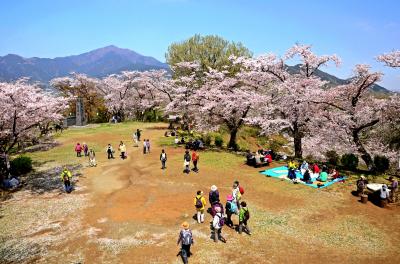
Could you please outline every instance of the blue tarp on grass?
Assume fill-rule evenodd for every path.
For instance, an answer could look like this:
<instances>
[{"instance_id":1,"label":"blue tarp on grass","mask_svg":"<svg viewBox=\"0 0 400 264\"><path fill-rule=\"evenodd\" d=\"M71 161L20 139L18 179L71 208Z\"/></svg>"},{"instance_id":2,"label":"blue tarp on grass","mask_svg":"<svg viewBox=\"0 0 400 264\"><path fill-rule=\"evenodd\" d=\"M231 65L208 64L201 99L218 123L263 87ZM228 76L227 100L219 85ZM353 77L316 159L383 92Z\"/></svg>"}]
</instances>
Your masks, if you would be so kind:
<instances>
[{"instance_id":1,"label":"blue tarp on grass","mask_svg":"<svg viewBox=\"0 0 400 264\"><path fill-rule=\"evenodd\" d=\"M316 182L316 178L311 178L313 183L314 184L308 184L302 181L301 180L303 176L300 171L296 170L298 171L295 172L296 178L300 180L298 182L308 186L310 186L314 188L324 188L338 182L342 181L347 178L343 176L332 181L324 182L326 183L318 182ZM280 166L282 167L277 167L260 172L260 173L271 177L284 179L289 180L291 180L287 178L288 172L288 168L285 166ZM317 183L321 184L317 186Z\"/></svg>"}]
</instances>

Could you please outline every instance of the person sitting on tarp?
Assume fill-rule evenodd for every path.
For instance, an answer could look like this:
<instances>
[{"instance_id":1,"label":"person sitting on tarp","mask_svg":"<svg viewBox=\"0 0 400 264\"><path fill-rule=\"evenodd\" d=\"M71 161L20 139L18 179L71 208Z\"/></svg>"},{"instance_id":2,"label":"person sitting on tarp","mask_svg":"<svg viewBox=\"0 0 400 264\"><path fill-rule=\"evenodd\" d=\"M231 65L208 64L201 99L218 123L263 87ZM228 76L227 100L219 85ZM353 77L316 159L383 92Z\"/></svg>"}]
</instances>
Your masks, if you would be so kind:
<instances>
[{"instance_id":1,"label":"person sitting on tarp","mask_svg":"<svg viewBox=\"0 0 400 264\"><path fill-rule=\"evenodd\" d=\"M328 176L333 180L339 178L340 178L339 172L334 168L332 168Z\"/></svg>"},{"instance_id":2,"label":"person sitting on tarp","mask_svg":"<svg viewBox=\"0 0 400 264\"><path fill-rule=\"evenodd\" d=\"M325 182L328 180L328 175L326 171L323 171L323 173L322 171L317 179L318 181Z\"/></svg>"},{"instance_id":3,"label":"person sitting on tarp","mask_svg":"<svg viewBox=\"0 0 400 264\"><path fill-rule=\"evenodd\" d=\"M272 157L270 153L268 151L267 153L264 157L264 160L269 163L272 163Z\"/></svg>"},{"instance_id":4,"label":"person sitting on tarp","mask_svg":"<svg viewBox=\"0 0 400 264\"><path fill-rule=\"evenodd\" d=\"M304 160L302 164L300 166L300 170L303 175L305 174L305 173L309 168L309 166L306 160Z\"/></svg>"},{"instance_id":5,"label":"person sitting on tarp","mask_svg":"<svg viewBox=\"0 0 400 264\"><path fill-rule=\"evenodd\" d=\"M258 151L255 156L255 161L256 165L261 164L262 160L261 162L261 157L262 157Z\"/></svg>"},{"instance_id":6,"label":"person sitting on tarp","mask_svg":"<svg viewBox=\"0 0 400 264\"><path fill-rule=\"evenodd\" d=\"M309 170L307 170L309 169L305 170L302 181L303 181L308 184L312 184L311 176Z\"/></svg>"}]
</instances>

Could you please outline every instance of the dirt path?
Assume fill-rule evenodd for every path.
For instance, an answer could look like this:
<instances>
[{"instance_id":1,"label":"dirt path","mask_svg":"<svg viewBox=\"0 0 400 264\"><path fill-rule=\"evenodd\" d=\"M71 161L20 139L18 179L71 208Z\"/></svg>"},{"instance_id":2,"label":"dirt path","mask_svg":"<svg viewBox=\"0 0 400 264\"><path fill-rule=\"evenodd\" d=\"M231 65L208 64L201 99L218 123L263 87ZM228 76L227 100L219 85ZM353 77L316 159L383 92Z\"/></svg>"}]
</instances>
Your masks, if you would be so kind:
<instances>
[{"instance_id":1,"label":"dirt path","mask_svg":"<svg viewBox=\"0 0 400 264\"><path fill-rule=\"evenodd\" d=\"M96 157L99 165L95 168L85 167L76 192L69 195L63 193L47 198L46 202L55 202L59 199L72 199L79 196L85 196L83 209L72 213L60 222L67 227L70 236L62 236L66 241L47 245L49 253L29 261L40 263L182 263L176 256L178 249L176 242L181 223L188 220L193 231L195 242L190 263L322 263L374 263L378 262L395 263L399 261L400 216L398 208L381 209L370 203L366 205L357 202L357 198L350 194L353 186L343 185L322 190L317 190L260 176L257 170L236 162L226 166L220 162L226 154L200 152L199 173L183 174L183 148L166 148L168 156L167 170L162 171L159 156L161 149L155 142L165 133L160 129L151 128L143 130L143 137L152 141L151 154L142 155L142 146L134 147L129 135L111 133L87 134L85 140L104 146L111 141L116 149L116 143L123 140L128 147L128 159L122 160L116 156L115 160L107 160L105 152L98 152ZM224 228L224 233L227 243L214 243L210 238L209 222L212 218L207 214L205 223L199 226L192 217L194 213L193 198L197 190L203 190L206 195L213 184L218 185L222 200L230 193L232 182L237 178L245 188L244 199L248 202L251 213L252 236L238 235L235 230ZM72 146L79 138L70 137L64 144ZM203 168L206 157L209 165ZM58 234L64 232L65 228L59 229ZM37 202L44 201L42 197L38 197ZM15 210L23 210L22 205Z\"/></svg>"}]
</instances>

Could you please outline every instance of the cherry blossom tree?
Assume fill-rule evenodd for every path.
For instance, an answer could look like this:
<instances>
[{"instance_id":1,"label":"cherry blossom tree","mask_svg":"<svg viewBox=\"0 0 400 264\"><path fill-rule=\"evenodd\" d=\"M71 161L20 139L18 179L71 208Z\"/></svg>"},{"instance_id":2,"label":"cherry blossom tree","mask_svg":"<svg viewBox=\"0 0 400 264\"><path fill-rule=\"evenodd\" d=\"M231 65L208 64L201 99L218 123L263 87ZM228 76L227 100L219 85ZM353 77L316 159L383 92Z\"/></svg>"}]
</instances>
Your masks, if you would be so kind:
<instances>
[{"instance_id":1,"label":"cherry blossom tree","mask_svg":"<svg viewBox=\"0 0 400 264\"><path fill-rule=\"evenodd\" d=\"M238 61L246 66L249 71L259 72L259 77L266 81L270 80L270 84L274 88L267 90L272 93L270 101L266 103L264 108L260 108L259 116L250 120L250 122L260 125L265 134L281 132L286 132L293 138L295 155L296 158L301 158L303 154L302 147L302 139L312 131L311 129L319 119L317 105L312 103L312 99L319 97L323 88L327 83L314 74L323 66L326 66L329 62L333 62L338 66L340 62L339 58L335 55L316 56L311 50L311 46L297 44L288 50L284 57L280 58L273 54L265 55L248 59L238 58ZM291 73L287 65L287 61L293 59L300 59L299 71L295 73Z\"/></svg>"},{"instance_id":2,"label":"cherry blossom tree","mask_svg":"<svg viewBox=\"0 0 400 264\"><path fill-rule=\"evenodd\" d=\"M385 65L390 67L399 68L400 66L400 50L396 50L389 53L383 54L377 57L377 60L382 62L386 64Z\"/></svg>"},{"instance_id":3,"label":"cherry blossom tree","mask_svg":"<svg viewBox=\"0 0 400 264\"><path fill-rule=\"evenodd\" d=\"M195 106L196 98L196 91L201 88L202 80L202 75L204 74L201 70L199 63L195 62L179 62L171 69L175 72L180 72L179 76L169 82L169 89L170 91L168 97L170 101L167 105L165 109L167 113L180 115L182 117L183 125L183 129L189 129L189 126L194 123L195 114L197 110Z\"/></svg>"},{"instance_id":4,"label":"cherry blossom tree","mask_svg":"<svg viewBox=\"0 0 400 264\"><path fill-rule=\"evenodd\" d=\"M0 83L0 149L4 154L8 154L17 144L27 140L31 140L38 136L35 129L41 124L51 122L57 122L63 119L62 112L66 110L68 106L68 100L63 97L57 97L51 94L45 92L40 88L33 84L29 84L26 79L20 79L13 83Z\"/></svg>"},{"instance_id":5,"label":"cherry blossom tree","mask_svg":"<svg viewBox=\"0 0 400 264\"><path fill-rule=\"evenodd\" d=\"M206 76L203 85L196 91L194 99L196 108L195 117L195 123L197 128L207 131L212 130L217 130L221 125L225 125L228 129L230 134L230 139L228 144L228 148L237 149L236 137L239 130L244 124L247 117L251 116L251 112L263 102L262 98L264 98L260 90L264 87L254 80L252 72L239 72L233 75L228 71L219 71L210 69Z\"/></svg>"},{"instance_id":6,"label":"cherry blossom tree","mask_svg":"<svg viewBox=\"0 0 400 264\"><path fill-rule=\"evenodd\" d=\"M148 71L144 72L134 71L125 71L120 74L114 74L107 77L102 80L102 85L98 85L98 89L104 97L106 106L112 114L120 116L121 118L130 117L143 118L143 114L147 111L154 111L161 108L168 97L168 91L166 87L167 80L166 71L161 70L159 71Z\"/></svg>"},{"instance_id":7,"label":"cherry blossom tree","mask_svg":"<svg viewBox=\"0 0 400 264\"><path fill-rule=\"evenodd\" d=\"M382 73L378 72L371 72L369 65L356 65L354 72L355 74L350 83L332 88L326 91L324 95L317 99L315 103L325 105L325 109L326 117L329 123L325 128L320 130L321 136L325 134L325 138L327 137L334 140L339 136L344 137L337 144L347 145L348 149L359 153L369 170L373 171L375 168L370 152L367 147L368 143L373 143L375 149L382 150L377 141L368 136L378 125L385 122L385 110L387 110L389 101L386 99L380 99L375 97L369 93L369 88L382 79Z\"/></svg>"},{"instance_id":8,"label":"cherry blossom tree","mask_svg":"<svg viewBox=\"0 0 400 264\"><path fill-rule=\"evenodd\" d=\"M58 90L66 97L82 98L85 105L85 114L89 122L94 119L98 110L104 108L104 103L101 96L98 92L97 87L99 84L99 80L95 78L89 77L87 75L78 73L71 73L70 76L55 78L50 81L50 85ZM75 101L71 99L70 108L73 112L75 108Z\"/></svg>"}]
</instances>

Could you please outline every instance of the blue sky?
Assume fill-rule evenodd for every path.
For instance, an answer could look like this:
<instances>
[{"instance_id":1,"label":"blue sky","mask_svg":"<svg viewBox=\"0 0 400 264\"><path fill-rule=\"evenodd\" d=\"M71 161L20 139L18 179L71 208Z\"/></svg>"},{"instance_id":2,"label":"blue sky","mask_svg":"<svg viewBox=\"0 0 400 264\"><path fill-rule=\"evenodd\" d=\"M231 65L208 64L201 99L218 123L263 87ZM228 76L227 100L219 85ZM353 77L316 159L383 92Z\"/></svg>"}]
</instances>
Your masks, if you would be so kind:
<instances>
[{"instance_id":1,"label":"blue sky","mask_svg":"<svg viewBox=\"0 0 400 264\"><path fill-rule=\"evenodd\" d=\"M164 55L170 43L183 40L195 34L217 34L229 40L240 41L256 54L272 52L282 54L296 42L313 45L315 51L319 54L338 54L344 63L338 69L332 66L323 70L344 78L350 77L353 66L358 63L370 63L374 69L385 72L384 80L381 84L390 89L400 90L400 70L390 69L374 61L374 57L382 53L400 48L400 1L392 0L347 0L324 1L310 0L282 0L278 1L226 0L150 0L144 1L112 0L68 0L30 0L1 0L0 5L0 56L10 53L18 54L25 57L55 57L82 53L97 48L112 44L117 46L134 50L142 54L152 56L164 62Z\"/></svg>"}]
</instances>

